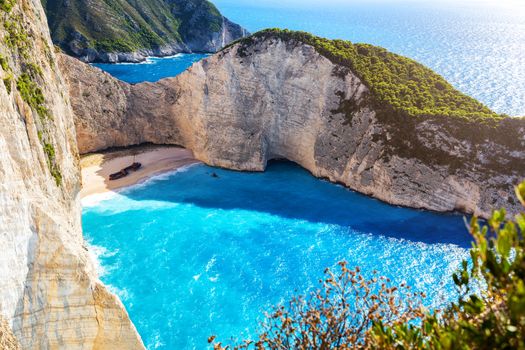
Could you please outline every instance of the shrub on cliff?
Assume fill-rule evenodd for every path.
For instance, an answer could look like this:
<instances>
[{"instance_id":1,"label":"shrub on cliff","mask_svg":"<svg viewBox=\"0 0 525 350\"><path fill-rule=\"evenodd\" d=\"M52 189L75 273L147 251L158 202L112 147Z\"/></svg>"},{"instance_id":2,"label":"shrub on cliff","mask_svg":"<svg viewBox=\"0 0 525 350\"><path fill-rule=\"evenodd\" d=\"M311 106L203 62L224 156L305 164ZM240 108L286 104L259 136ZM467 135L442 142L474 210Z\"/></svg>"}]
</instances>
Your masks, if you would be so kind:
<instances>
[{"instance_id":1,"label":"shrub on cliff","mask_svg":"<svg viewBox=\"0 0 525 350\"><path fill-rule=\"evenodd\" d=\"M0 0L0 10L4 11L5 12L9 12L13 7L15 3L15 0Z\"/></svg>"},{"instance_id":2,"label":"shrub on cliff","mask_svg":"<svg viewBox=\"0 0 525 350\"><path fill-rule=\"evenodd\" d=\"M247 340L232 348L239 349L451 349L525 349L525 212L510 220L506 218L505 210L496 210L486 224L481 225L477 218L472 219L470 229L474 239L470 261L464 261L460 270L452 276L458 291L458 300L442 310L425 311L421 307L420 299L424 295L412 292L405 286L392 287L386 278L374 278L367 281L359 273L359 269L353 271L348 269L345 263L341 263L338 275L326 270L326 279L322 281L322 289L305 298L294 298L288 305L275 308L262 325L256 341ZM516 190L518 198L525 207L525 181ZM214 349L231 349L215 341ZM216 340L212 337L208 340L212 343Z\"/></svg>"},{"instance_id":3,"label":"shrub on cliff","mask_svg":"<svg viewBox=\"0 0 525 350\"><path fill-rule=\"evenodd\" d=\"M348 348L353 344L363 346L367 332L374 323L381 320L385 324L410 320L422 316L421 300L424 294L412 292L406 284L395 288L388 278L375 276L367 281L360 273L360 269L350 270L345 262L339 262L337 274L329 269L325 271L325 279L321 281L321 289L313 293L307 298L301 297L293 298L286 307L282 306L275 308L262 325L257 341L246 341L235 349L250 349L254 347L258 349L316 349L330 347L341 349ZM226 349L219 343L215 343L215 349ZM210 342L215 340L211 337Z\"/></svg>"},{"instance_id":4,"label":"shrub on cliff","mask_svg":"<svg viewBox=\"0 0 525 350\"><path fill-rule=\"evenodd\" d=\"M486 225L482 225L474 218L471 223L470 231L475 241L471 250L471 265L464 261L460 271L454 274L453 278L460 294L457 302L452 304L441 314L426 314L421 323L417 325L398 322L393 325L386 325L382 322L375 323L369 334L368 342L372 348L395 349L409 349L413 348L432 349L525 349L525 213L517 215L514 220L507 220L505 210L496 210ZM516 192L519 200L525 207L525 182L517 187ZM478 285L480 292L474 293L472 287Z\"/></svg>"}]
</instances>

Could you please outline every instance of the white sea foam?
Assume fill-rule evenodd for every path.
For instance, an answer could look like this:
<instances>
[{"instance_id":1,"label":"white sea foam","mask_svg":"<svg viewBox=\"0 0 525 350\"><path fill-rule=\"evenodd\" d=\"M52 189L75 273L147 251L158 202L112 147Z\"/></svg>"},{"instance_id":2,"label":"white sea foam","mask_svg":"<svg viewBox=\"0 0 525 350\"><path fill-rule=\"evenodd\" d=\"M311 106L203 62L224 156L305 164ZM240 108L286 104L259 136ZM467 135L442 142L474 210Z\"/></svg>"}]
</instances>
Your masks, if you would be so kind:
<instances>
[{"instance_id":1,"label":"white sea foam","mask_svg":"<svg viewBox=\"0 0 525 350\"><path fill-rule=\"evenodd\" d=\"M180 53L175 55L159 57L155 56L148 56L144 61L138 62L122 62L116 63L114 64L121 65L138 65L151 64L155 64L160 61L166 59L170 59L183 57L185 54Z\"/></svg>"},{"instance_id":2,"label":"white sea foam","mask_svg":"<svg viewBox=\"0 0 525 350\"><path fill-rule=\"evenodd\" d=\"M119 267L117 266L109 266L103 264L102 259L111 257L118 253L118 249L114 251L111 251L106 248L102 246L98 246L90 243L91 242L86 242L88 249L89 256L97 272L99 278L103 277ZM110 284L105 283L105 285L109 291L113 294L117 295L121 300L130 300L131 296L130 292L126 289L118 288Z\"/></svg>"},{"instance_id":3,"label":"white sea foam","mask_svg":"<svg viewBox=\"0 0 525 350\"><path fill-rule=\"evenodd\" d=\"M165 59L169 59L182 57L186 54L180 53L177 54L169 56L164 56L160 57L156 56L150 56L146 59L151 60L156 60L156 61Z\"/></svg>"},{"instance_id":4,"label":"white sea foam","mask_svg":"<svg viewBox=\"0 0 525 350\"><path fill-rule=\"evenodd\" d=\"M105 192L103 193L95 194L87 196L81 199L81 206L84 207L93 207L97 206L103 201L109 200L114 198L119 194L116 192Z\"/></svg>"},{"instance_id":5,"label":"white sea foam","mask_svg":"<svg viewBox=\"0 0 525 350\"><path fill-rule=\"evenodd\" d=\"M218 281L219 277L219 274L217 274L213 277L209 277L209 281L214 282L214 283Z\"/></svg>"},{"instance_id":6,"label":"white sea foam","mask_svg":"<svg viewBox=\"0 0 525 350\"><path fill-rule=\"evenodd\" d=\"M103 277L113 269L112 267L104 265L102 262L102 258L108 258L113 256L118 253L118 249L114 251L109 251L106 247L95 245L86 240L89 256L96 270L99 277Z\"/></svg>"},{"instance_id":7,"label":"white sea foam","mask_svg":"<svg viewBox=\"0 0 525 350\"><path fill-rule=\"evenodd\" d=\"M121 289L109 284L105 284L109 291L114 294L118 296L122 301L131 300L133 297L129 291L125 288Z\"/></svg>"},{"instance_id":8,"label":"white sea foam","mask_svg":"<svg viewBox=\"0 0 525 350\"><path fill-rule=\"evenodd\" d=\"M118 65L140 65L155 64L155 62L148 57L143 61L135 63L133 62L125 62L115 63Z\"/></svg>"},{"instance_id":9,"label":"white sea foam","mask_svg":"<svg viewBox=\"0 0 525 350\"><path fill-rule=\"evenodd\" d=\"M152 175L139 181L136 183L117 190L116 192L120 193L124 193L127 191L139 189L147 186L153 183L166 180L172 176L178 173L182 173L187 171L191 168L195 166L202 165L202 163L192 163L194 164L189 164L176 169L175 169Z\"/></svg>"},{"instance_id":10,"label":"white sea foam","mask_svg":"<svg viewBox=\"0 0 525 350\"><path fill-rule=\"evenodd\" d=\"M164 342L163 342L161 337L160 334L156 333L154 337L152 346L153 346L153 349L157 349L165 346ZM148 349L152 348L149 346L148 345Z\"/></svg>"},{"instance_id":11,"label":"white sea foam","mask_svg":"<svg viewBox=\"0 0 525 350\"><path fill-rule=\"evenodd\" d=\"M128 191L135 190L145 187L155 182L165 180L174 175L178 173L186 172L191 168L198 165L202 165L202 163L195 163L180 167L180 168L152 175L146 178L141 180L134 184L115 190L102 193L94 194L85 197L81 199L81 206L86 208L91 207L95 207L99 205L103 201L114 199Z\"/></svg>"},{"instance_id":12,"label":"white sea foam","mask_svg":"<svg viewBox=\"0 0 525 350\"><path fill-rule=\"evenodd\" d=\"M208 262L206 266L206 272L210 272L208 271L215 265L216 261L216 257L214 255Z\"/></svg>"}]
</instances>

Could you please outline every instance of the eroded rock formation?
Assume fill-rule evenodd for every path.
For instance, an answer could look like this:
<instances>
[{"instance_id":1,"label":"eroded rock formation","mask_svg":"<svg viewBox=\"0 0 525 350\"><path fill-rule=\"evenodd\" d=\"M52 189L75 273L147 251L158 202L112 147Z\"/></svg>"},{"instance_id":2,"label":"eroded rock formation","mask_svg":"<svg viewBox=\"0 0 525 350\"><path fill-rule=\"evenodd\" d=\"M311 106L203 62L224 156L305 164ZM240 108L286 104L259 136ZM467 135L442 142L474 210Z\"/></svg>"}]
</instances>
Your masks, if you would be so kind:
<instances>
[{"instance_id":1,"label":"eroded rock formation","mask_svg":"<svg viewBox=\"0 0 525 350\"><path fill-rule=\"evenodd\" d=\"M3 1L0 10L0 64L0 136L0 318L8 322L0 324L2 335L1 345L15 349L18 342L23 349L142 349L143 345L121 302L102 285L90 259L82 236L79 199L80 179L75 129L66 86L58 69L40 0ZM10 338L9 327L17 340Z\"/></svg>"},{"instance_id":2,"label":"eroded rock formation","mask_svg":"<svg viewBox=\"0 0 525 350\"><path fill-rule=\"evenodd\" d=\"M308 45L294 41L284 41L278 38L257 39L248 47L238 44L194 65L186 72L175 78L164 79L157 83L130 85L116 80L99 70L65 56L59 58L70 87L80 152L85 153L116 146L127 146L145 142L182 145L192 150L197 158L211 165L240 170L262 171L270 159L283 158L296 162L317 176L344 184L350 188L393 204L442 211L456 210L487 216L491 208L501 206L517 211L519 205L514 201L513 188L525 175L525 119L503 119L497 127L471 123L458 118L395 118L377 112L369 101L370 90L352 71L342 69Z\"/></svg>"}]
</instances>

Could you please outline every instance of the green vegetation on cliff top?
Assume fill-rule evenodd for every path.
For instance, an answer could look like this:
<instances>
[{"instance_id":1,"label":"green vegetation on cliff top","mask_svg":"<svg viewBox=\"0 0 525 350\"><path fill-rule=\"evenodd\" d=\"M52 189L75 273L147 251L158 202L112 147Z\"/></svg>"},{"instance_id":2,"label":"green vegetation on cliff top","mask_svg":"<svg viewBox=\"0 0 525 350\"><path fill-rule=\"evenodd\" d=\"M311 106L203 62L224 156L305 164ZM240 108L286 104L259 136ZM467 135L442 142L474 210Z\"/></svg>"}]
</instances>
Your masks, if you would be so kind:
<instances>
[{"instance_id":1,"label":"green vegetation on cliff top","mask_svg":"<svg viewBox=\"0 0 525 350\"><path fill-rule=\"evenodd\" d=\"M312 46L321 54L334 63L351 70L368 86L374 98L373 102L378 110L401 113L411 116L432 116L459 117L469 120L488 122L503 118L478 101L458 91L442 77L423 65L411 59L389 52L383 48L365 44L354 44L348 41L324 39L305 32L301 32L276 29L267 29L229 45L240 44L239 55L246 55L251 44L260 39L278 38L286 42L297 41Z\"/></svg>"},{"instance_id":2,"label":"green vegetation on cliff top","mask_svg":"<svg viewBox=\"0 0 525 350\"><path fill-rule=\"evenodd\" d=\"M206 0L41 0L46 11L53 41L60 46L67 52L72 53L69 46L72 42L79 49L91 48L108 52L130 52L140 49L154 49L167 44L176 43L183 44L193 40L200 35L211 39L211 34L219 32L222 27L223 17L214 5Z\"/></svg>"}]
</instances>

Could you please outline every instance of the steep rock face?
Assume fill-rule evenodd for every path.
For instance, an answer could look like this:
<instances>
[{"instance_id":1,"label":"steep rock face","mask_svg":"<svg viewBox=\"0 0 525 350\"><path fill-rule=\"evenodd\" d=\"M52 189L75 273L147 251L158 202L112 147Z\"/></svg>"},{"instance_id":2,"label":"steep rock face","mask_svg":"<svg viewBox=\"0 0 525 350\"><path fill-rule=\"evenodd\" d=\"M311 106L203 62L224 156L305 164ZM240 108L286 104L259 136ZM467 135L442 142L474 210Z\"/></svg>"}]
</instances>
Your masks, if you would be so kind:
<instances>
[{"instance_id":1,"label":"steep rock face","mask_svg":"<svg viewBox=\"0 0 525 350\"><path fill-rule=\"evenodd\" d=\"M235 40L245 37L248 33L245 29L235 23L224 17L223 16L221 25L219 31L210 34L202 33L196 36L194 32L191 36L188 33L188 38L185 43L189 52L217 52L225 46Z\"/></svg>"},{"instance_id":2,"label":"steep rock face","mask_svg":"<svg viewBox=\"0 0 525 350\"><path fill-rule=\"evenodd\" d=\"M240 170L262 171L270 159L283 158L296 162L317 176L344 184L350 188L393 204L442 211L457 210L487 216L492 206L504 206L518 211L512 195L513 188L525 174L523 162L525 155L525 120L506 118L495 128L451 118L396 119L378 112L370 102L370 90L352 71L343 69L319 53L311 46L278 38L258 39L248 47L238 44L194 65L186 72L175 78L165 79L157 83L130 85L117 81L99 70L62 55L61 62L70 86L80 152L84 153L115 146L125 146L147 142L182 145L192 150L197 158L211 165Z\"/></svg>"},{"instance_id":3,"label":"steep rock face","mask_svg":"<svg viewBox=\"0 0 525 350\"><path fill-rule=\"evenodd\" d=\"M42 0L47 14L53 40L58 45L66 52L87 62L139 62L150 56L166 56L178 53L205 52L215 52L234 40L244 37L248 33L243 28L224 17L212 3L206 0Z\"/></svg>"},{"instance_id":4,"label":"steep rock face","mask_svg":"<svg viewBox=\"0 0 525 350\"><path fill-rule=\"evenodd\" d=\"M0 281L0 318L8 322L0 324L1 332L7 336L5 346L17 347L16 342L8 335L9 327L23 349L139 349L144 347L121 302L102 285L90 259L81 232L79 199L80 180L75 130L66 86L57 66L43 11L39 0L4 1L0 9L0 128Z\"/></svg>"}]
</instances>

